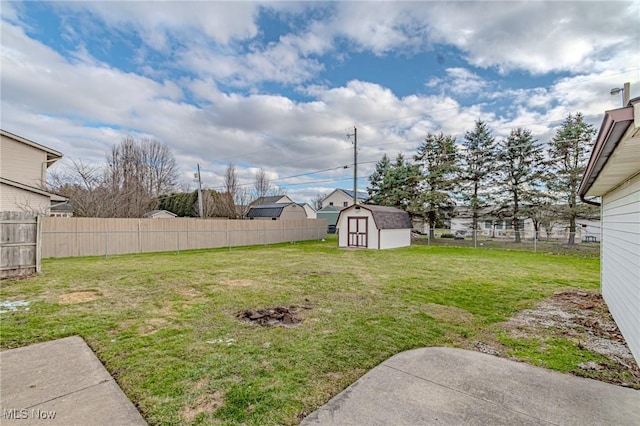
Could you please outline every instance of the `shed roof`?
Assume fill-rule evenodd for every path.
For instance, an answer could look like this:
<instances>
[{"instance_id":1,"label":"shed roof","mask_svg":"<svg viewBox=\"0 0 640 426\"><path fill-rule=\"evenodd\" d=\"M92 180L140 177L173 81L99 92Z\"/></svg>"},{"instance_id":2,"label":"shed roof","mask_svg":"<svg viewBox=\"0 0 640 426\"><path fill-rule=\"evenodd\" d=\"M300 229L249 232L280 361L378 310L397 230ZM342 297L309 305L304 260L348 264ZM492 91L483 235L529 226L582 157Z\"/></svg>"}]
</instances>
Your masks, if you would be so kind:
<instances>
[{"instance_id":1,"label":"shed roof","mask_svg":"<svg viewBox=\"0 0 640 426\"><path fill-rule=\"evenodd\" d=\"M410 217L408 213L395 207L372 205L360 205L351 206L342 210L340 216L354 210L361 209L365 209L371 212L375 223L378 229L411 229L412 225Z\"/></svg>"},{"instance_id":2,"label":"shed roof","mask_svg":"<svg viewBox=\"0 0 640 426\"><path fill-rule=\"evenodd\" d=\"M246 216L250 218L263 217L279 217L286 206L296 203L270 203L268 204L263 204L251 206L248 211Z\"/></svg>"},{"instance_id":3,"label":"shed roof","mask_svg":"<svg viewBox=\"0 0 640 426\"><path fill-rule=\"evenodd\" d=\"M167 214L173 217L177 217L177 214L174 213L167 210L153 210L144 214L143 217L147 218L151 218L159 214Z\"/></svg>"}]
</instances>

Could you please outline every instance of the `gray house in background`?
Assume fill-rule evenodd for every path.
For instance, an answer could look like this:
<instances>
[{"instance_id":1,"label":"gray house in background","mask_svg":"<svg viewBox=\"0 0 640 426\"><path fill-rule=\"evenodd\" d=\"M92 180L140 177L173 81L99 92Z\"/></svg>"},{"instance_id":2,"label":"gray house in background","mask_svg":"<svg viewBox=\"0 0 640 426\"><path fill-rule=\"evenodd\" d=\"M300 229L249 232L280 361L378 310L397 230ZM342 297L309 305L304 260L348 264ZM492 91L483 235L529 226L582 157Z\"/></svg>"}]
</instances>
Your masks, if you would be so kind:
<instances>
[{"instance_id":1,"label":"gray house in background","mask_svg":"<svg viewBox=\"0 0 640 426\"><path fill-rule=\"evenodd\" d=\"M606 112L578 193L583 200L587 197L601 197L601 291L610 311L636 360L640 365L640 97L630 100L627 106Z\"/></svg>"},{"instance_id":2,"label":"gray house in background","mask_svg":"<svg viewBox=\"0 0 640 426\"><path fill-rule=\"evenodd\" d=\"M327 220L327 233L336 233L336 226L339 215L341 209L331 206L326 206L316 212L316 217L319 219L323 219Z\"/></svg>"}]
</instances>

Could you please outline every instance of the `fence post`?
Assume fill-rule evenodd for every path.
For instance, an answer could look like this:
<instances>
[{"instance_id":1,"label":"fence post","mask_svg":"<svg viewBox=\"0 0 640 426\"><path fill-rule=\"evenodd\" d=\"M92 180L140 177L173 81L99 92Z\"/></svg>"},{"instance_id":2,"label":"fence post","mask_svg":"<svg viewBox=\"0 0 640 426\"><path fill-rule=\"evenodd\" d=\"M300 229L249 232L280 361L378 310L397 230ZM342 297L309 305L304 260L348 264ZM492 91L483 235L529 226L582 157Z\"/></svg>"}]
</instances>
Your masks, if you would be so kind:
<instances>
[{"instance_id":1,"label":"fence post","mask_svg":"<svg viewBox=\"0 0 640 426\"><path fill-rule=\"evenodd\" d=\"M179 255L180 249L180 233L178 229L176 232L177 254L178 253Z\"/></svg>"},{"instance_id":2,"label":"fence post","mask_svg":"<svg viewBox=\"0 0 640 426\"><path fill-rule=\"evenodd\" d=\"M42 234L42 216L39 215L35 217L36 223L36 273L41 273L41 266Z\"/></svg>"},{"instance_id":3,"label":"fence post","mask_svg":"<svg viewBox=\"0 0 640 426\"><path fill-rule=\"evenodd\" d=\"M108 254L108 231L104 231L105 241L105 258L107 258Z\"/></svg>"}]
</instances>

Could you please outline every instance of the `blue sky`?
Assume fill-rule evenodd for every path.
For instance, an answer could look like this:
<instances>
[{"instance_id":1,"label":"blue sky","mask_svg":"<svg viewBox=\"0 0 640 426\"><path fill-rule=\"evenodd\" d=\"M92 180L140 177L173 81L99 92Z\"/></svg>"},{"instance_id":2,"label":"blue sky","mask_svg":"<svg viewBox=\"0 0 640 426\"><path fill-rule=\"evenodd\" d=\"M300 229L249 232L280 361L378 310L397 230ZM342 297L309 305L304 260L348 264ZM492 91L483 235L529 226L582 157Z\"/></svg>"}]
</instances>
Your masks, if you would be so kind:
<instances>
[{"instance_id":1,"label":"blue sky","mask_svg":"<svg viewBox=\"0 0 640 426\"><path fill-rule=\"evenodd\" d=\"M541 143L546 143L566 114L580 111L598 128L605 110L620 107L620 96L610 96L610 89L631 81L631 98L640 95L640 2L153 2L1 2L0 11L2 19L1 128L64 152L66 159L101 164L108 149L127 135L153 138L170 145L180 165L182 185L194 189L193 172L199 161L205 186L219 189L227 163L235 163L242 182L249 184L260 167L291 197L302 202L338 187L352 188L353 148L346 135L358 127L360 189L383 153L412 155L427 132L444 132L461 137L478 118L487 121L498 139L517 126L528 126Z\"/></svg>"}]
</instances>

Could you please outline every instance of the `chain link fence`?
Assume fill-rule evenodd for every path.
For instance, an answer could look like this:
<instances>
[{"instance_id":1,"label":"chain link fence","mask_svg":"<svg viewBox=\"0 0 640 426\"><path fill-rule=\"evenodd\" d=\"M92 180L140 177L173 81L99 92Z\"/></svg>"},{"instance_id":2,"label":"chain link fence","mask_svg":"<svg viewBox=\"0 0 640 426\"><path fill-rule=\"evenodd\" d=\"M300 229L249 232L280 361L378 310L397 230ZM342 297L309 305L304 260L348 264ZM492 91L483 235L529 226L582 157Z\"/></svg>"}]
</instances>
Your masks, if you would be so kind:
<instances>
[{"instance_id":1,"label":"chain link fence","mask_svg":"<svg viewBox=\"0 0 640 426\"><path fill-rule=\"evenodd\" d=\"M578 231L574 233L568 231L549 235L543 231L525 231L503 230L491 233L482 230L472 231L474 230L452 232L451 230L434 228L435 229L426 229L424 233L414 233L412 243L418 244L441 246L473 247L479 249L497 249L552 253L561 253L570 252L583 254L588 257L598 257L600 252L600 235Z\"/></svg>"}]
</instances>

